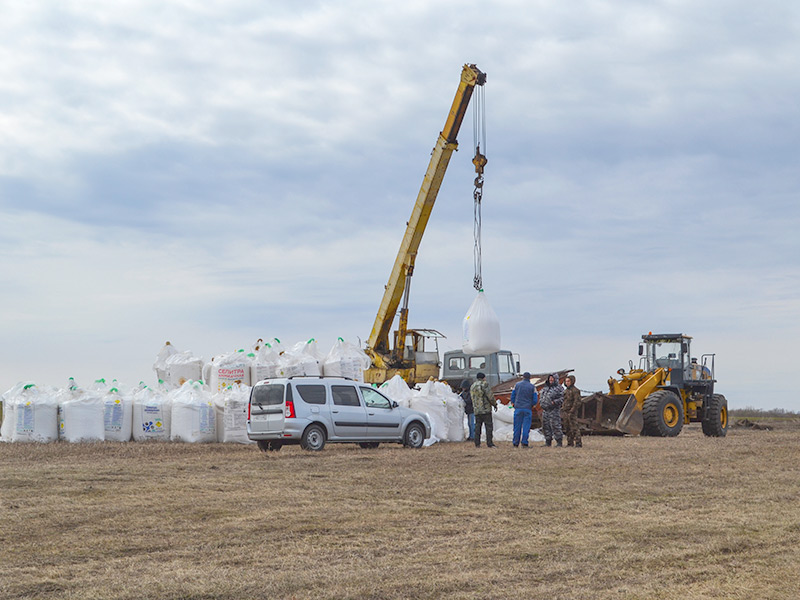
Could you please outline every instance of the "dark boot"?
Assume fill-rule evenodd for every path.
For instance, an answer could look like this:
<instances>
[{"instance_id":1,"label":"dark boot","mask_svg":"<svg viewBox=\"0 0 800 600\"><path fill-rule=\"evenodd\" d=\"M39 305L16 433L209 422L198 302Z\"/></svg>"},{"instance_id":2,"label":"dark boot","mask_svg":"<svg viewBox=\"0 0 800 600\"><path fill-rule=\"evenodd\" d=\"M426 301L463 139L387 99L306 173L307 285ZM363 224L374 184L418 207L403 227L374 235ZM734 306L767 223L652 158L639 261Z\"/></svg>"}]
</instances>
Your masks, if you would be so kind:
<instances>
[{"instance_id":1,"label":"dark boot","mask_svg":"<svg viewBox=\"0 0 800 600\"><path fill-rule=\"evenodd\" d=\"M575 445L574 441L572 440L568 440L567 445L567 447L571 447Z\"/></svg>"},{"instance_id":2,"label":"dark boot","mask_svg":"<svg viewBox=\"0 0 800 600\"><path fill-rule=\"evenodd\" d=\"M562 439L558 439L557 441L556 439L556 447L561 447L563 446L562 441Z\"/></svg>"},{"instance_id":3,"label":"dark boot","mask_svg":"<svg viewBox=\"0 0 800 600\"><path fill-rule=\"evenodd\" d=\"M583 441L579 440L575 443L575 447L578 448L582 447L582 442Z\"/></svg>"},{"instance_id":4,"label":"dark boot","mask_svg":"<svg viewBox=\"0 0 800 600\"><path fill-rule=\"evenodd\" d=\"M550 447L552 444L552 440L550 439L546 439L545 444L545 446Z\"/></svg>"}]
</instances>

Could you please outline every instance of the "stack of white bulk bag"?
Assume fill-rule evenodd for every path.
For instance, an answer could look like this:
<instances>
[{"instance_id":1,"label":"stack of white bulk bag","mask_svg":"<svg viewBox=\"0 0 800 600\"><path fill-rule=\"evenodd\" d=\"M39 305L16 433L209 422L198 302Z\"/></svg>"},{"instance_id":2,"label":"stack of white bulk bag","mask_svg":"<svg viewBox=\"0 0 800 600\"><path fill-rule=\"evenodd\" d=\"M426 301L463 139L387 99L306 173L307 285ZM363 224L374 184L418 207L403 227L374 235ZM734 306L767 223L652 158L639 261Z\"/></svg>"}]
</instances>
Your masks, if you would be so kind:
<instances>
[{"instance_id":1,"label":"stack of white bulk bag","mask_svg":"<svg viewBox=\"0 0 800 600\"><path fill-rule=\"evenodd\" d=\"M211 365L205 365L208 369L208 378L209 384L212 394L220 392L231 385L238 384L250 385L250 370L252 359L246 355L243 349L236 352L217 356L212 359Z\"/></svg>"},{"instance_id":2,"label":"stack of white bulk bag","mask_svg":"<svg viewBox=\"0 0 800 600\"><path fill-rule=\"evenodd\" d=\"M251 374L250 381L252 385L262 380L278 377L280 372L280 354L273 347L271 343L261 343L257 348L255 358L251 364Z\"/></svg>"},{"instance_id":3,"label":"stack of white bulk bag","mask_svg":"<svg viewBox=\"0 0 800 600\"><path fill-rule=\"evenodd\" d=\"M214 396L214 402L216 413L216 419L217 441L227 443L254 443L247 437L247 412L251 388L247 386L236 384Z\"/></svg>"},{"instance_id":4,"label":"stack of white bulk bag","mask_svg":"<svg viewBox=\"0 0 800 600\"><path fill-rule=\"evenodd\" d=\"M144 386L133 394L132 403L132 436L135 441L146 441L150 440L165 441L170 440L171 407L167 395L161 391Z\"/></svg>"},{"instance_id":5,"label":"stack of white bulk bag","mask_svg":"<svg viewBox=\"0 0 800 600\"><path fill-rule=\"evenodd\" d=\"M194 443L207 443L216 441L216 424L214 408L211 394L203 388L202 383L197 381L188 381L180 389L170 392L169 397L171 404L171 425L170 440Z\"/></svg>"},{"instance_id":6,"label":"stack of white bulk bag","mask_svg":"<svg viewBox=\"0 0 800 600\"><path fill-rule=\"evenodd\" d=\"M133 413L132 410L132 400L130 396L121 394L116 387L111 387L103 397L105 440L108 441L127 442L131 440L132 434Z\"/></svg>"},{"instance_id":7,"label":"stack of white bulk bag","mask_svg":"<svg viewBox=\"0 0 800 600\"><path fill-rule=\"evenodd\" d=\"M298 376L318 376L322 375L322 358L319 352L316 340L312 338L305 342L299 342L282 354L281 367L281 375L285 377Z\"/></svg>"},{"instance_id":8,"label":"stack of white bulk bag","mask_svg":"<svg viewBox=\"0 0 800 600\"><path fill-rule=\"evenodd\" d=\"M167 381L167 367L166 360L172 355L178 352L178 351L175 347L171 345L171 342L167 341L164 346L159 352L154 363L153 368L155 370L158 380Z\"/></svg>"},{"instance_id":9,"label":"stack of white bulk bag","mask_svg":"<svg viewBox=\"0 0 800 600\"><path fill-rule=\"evenodd\" d=\"M334 377L345 377L360 382L364 382L364 371L370 367L371 363L371 359L361 349L339 337L323 361L322 370L324 375Z\"/></svg>"},{"instance_id":10,"label":"stack of white bulk bag","mask_svg":"<svg viewBox=\"0 0 800 600\"><path fill-rule=\"evenodd\" d=\"M81 389L74 385L74 380L70 380L72 385L58 394L59 438L68 442L90 442L103 441L105 437L105 416L103 399L98 393Z\"/></svg>"},{"instance_id":11,"label":"stack of white bulk bag","mask_svg":"<svg viewBox=\"0 0 800 600\"><path fill-rule=\"evenodd\" d=\"M486 354L496 352L501 349L501 340L499 320L486 298L485 294L481 289L473 302L463 320L463 339L462 348L465 353L472 354Z\"/></svg>"},{"instance_id":12,"label":"stack of white bulk bag","mask_svg":"<svg viewBox=\"0 0 800 600\"><path fill-rule=\"evenodd\" d=\"M12 442L47 442L58 441L58 408L56 395L52 392L42 392L33 383L24 385L11 400L13 404L14 420L11 438Z\"/></svg>"},{"instance_id":13,"label":"stack of white bulk bag","mask_svg":"<svg viewBox=\"0 0 800 600\"><path fill-rule=\"evenodd\" d=\"M493 413L493 431L495 441L512 441L513 437L513 427L514 409L510 405L504 405L498 402L498 410Z\"/></svg>"},{"instance_id":14,"label":"stack of white bulk bag","mask_svg":"<svg viewBox=\"0 0 800 600\"><path fill-rule=\"evenodd\" d=\"M422 385L420 390L414 392L410 408L423 412L427 415L430 421L432 430L430 438L424 441L426 446L431 445L439 441L447 441L450 424L449 421L446 404L440 395L436 393L433 380Z\"/></svg>"},{"instance_id":15,"label":"stack of white bulk bag","mask_svg":"<svg viewBox=\"0 0 800 600\"><path fill-rule=\"evenodd\" d=\"M383 383L379 388L382 393L405 408L410 408L413 396L413 392L405 381L398 373L389 380Z\"/></svg>"},{"instance_id":16,"label":"stack of white bulk bag","mask_svg":"<svg viewBox=\"0 0 800 600\"><path fill-rule=\"evenodd\" d=\"M20 382L2 394L3 412L3 420L0 426L0 441L7 442L12 442L13 432L16 426L15 411L15 406L14 401L24 387L30 384L27 382Z\"/></svg>"},{"instance_id":17,"label":"stack of white bulk bag","mask_svg":"<svg viewBox=\"0 0 800 600\"><path fill-rule=\"evenodd\" d=\"M194 356L190 350L183 352L177 352L173 354L166 359L166 376L163 380L169 389L176 389L183 385L186 381L193 380L200 380L203 375L203 368L204 362L202 358Z\"/></svg>"},{"instance_id":18,"label":"stack of white bulk bag","mask_svg":"<svg viewBox=\"0 0 800 600\"><path fill-rule=\"evenodd\" d=\"M456 394L448 384L441 382L436 382L437 392L443 397L446 407L449 425L448 429L447 440L451 442L462 442L466 439L465 423L464 400L457 394Z\"/></svg>"}]
</instances>

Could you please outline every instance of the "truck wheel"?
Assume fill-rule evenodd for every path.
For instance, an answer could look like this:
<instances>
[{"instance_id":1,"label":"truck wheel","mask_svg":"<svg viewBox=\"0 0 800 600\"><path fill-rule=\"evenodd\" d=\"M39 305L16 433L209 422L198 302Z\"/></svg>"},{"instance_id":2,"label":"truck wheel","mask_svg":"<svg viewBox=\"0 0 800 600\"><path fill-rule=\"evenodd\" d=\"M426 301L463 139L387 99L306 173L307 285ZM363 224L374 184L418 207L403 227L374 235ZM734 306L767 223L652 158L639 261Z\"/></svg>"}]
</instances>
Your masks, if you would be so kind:
<instances>
[{"instance_id":1,"label":"truck wheel","mask_svg":"<svg viewBox=\"0 0 800 600\"><path fill-rule=\"evenodd\" d=\"M324 448L326 441L326 437L324 429L320 425L312 424L304 430L301 440L301 447L306 450L315 451L320 451Z\"/></svg>"},{"instance_id":2,"label":"truck wheel","mask_svg":"<svg viewBox=\"0 0 800 600\"><path fill-rule=\"evenodd\" d=\"M423 445L425 437L425 432L423 427L419 423L415 422L408 426L404 435L403 442L404 446L412 448L421 448Z\"/></svg>"},{"instance_id":3,"label":"truck wheel","mask_svg":"<svg viewBox=\"0 0 800 600\"><path fill-rule=\"evenodd\" d=\"M643 432L646 435L661 437L673 437L678 435L682 428L684 420L683 403L676 394L667 390L660 390L653 393L645 399L642 414L644 423Z\"/></svg>"},{"instance_id":4,"label":"truck wheel","mask_svg":"<svg viewBox=\"0 0 800 600\"><path fill-rule=\"evenodd\" d=\"M704 403L703 411L702 428L703 432L706 436L717 437L723 437L726 435L728 426L728 419L727 400L722 394L713 394L710 399Z\"/></svg>"}]
</instances>

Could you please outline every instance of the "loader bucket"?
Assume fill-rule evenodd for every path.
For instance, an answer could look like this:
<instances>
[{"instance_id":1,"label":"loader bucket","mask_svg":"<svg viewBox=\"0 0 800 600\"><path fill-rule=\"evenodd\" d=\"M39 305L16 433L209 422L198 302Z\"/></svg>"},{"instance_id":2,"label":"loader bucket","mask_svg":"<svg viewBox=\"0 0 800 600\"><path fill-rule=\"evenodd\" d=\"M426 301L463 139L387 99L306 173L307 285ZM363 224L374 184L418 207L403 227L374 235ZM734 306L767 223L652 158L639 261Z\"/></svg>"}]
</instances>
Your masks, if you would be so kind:
<instances>
[{"instance_id":1,"label":"loader bucket","mask_svg":"<svg viewBox=\"0 0 800 600\"><path fill-rule=\"evenodd\" d=\"M618 435L625 433L625 430L619 429L617 424L629 400L629 395L610 395L598 392L582 399L582 405L579 411L579 422L586 433Z\"/></svg>"},{"instance_id":2,"label":"loader bucket","mask_svg":"<svg viewBox=\"0 0 800 600\"><path fill-rule=\"evenodd\" d=\"M633 435L639 435L643 428L643 416L637 400L634 395L630 395L627 400L615 424L615 428L619 431Z\"/></svg>"}]
</instances>

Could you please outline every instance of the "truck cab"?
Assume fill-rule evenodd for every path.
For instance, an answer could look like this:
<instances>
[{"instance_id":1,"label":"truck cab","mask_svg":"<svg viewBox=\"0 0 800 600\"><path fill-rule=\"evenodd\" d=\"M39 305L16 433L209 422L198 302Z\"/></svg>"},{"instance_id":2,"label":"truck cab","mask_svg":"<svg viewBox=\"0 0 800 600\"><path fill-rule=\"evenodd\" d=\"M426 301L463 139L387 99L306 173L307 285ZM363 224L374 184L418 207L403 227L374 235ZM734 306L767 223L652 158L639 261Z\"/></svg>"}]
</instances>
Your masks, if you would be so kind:
<instances>
[{"instance_id":1,"label":"truck cab","mask_svg":"<svg viewBox=\"0 0 800 600\"><path fill-rule=\"evenodd\" d=\"M519 371L519 356L504 349L497 352L482 354L469 354L462 351L448 351L444 355L442 379L449 383L453 389L458 390L465 379L474 382L478 373L481 372L485 374L487 383L492 387L516 377Z\"/></svg>"}]
</instances>

